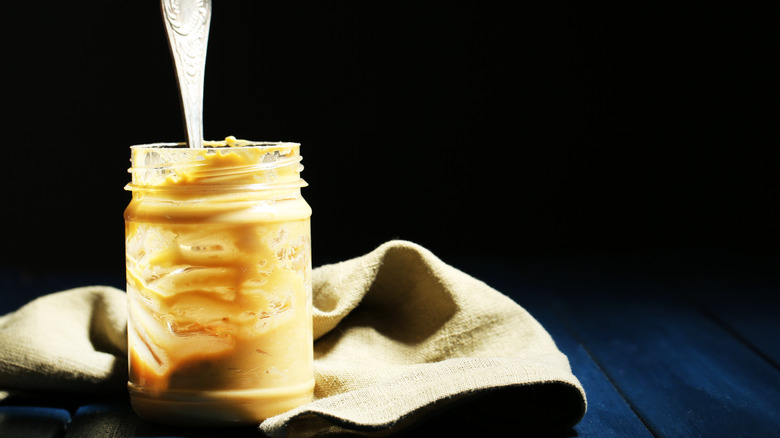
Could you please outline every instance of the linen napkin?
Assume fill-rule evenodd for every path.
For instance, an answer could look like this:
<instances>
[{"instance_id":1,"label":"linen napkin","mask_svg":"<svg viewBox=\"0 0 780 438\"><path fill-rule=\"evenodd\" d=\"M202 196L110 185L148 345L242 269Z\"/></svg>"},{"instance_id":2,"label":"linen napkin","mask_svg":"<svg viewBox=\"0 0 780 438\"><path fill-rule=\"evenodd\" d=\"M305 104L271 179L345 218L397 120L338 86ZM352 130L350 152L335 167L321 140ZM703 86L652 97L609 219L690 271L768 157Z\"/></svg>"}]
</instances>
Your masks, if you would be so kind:
<instances>
[{"instance_id":1,"label":"linen napkin","mask_svg":"<svg viewBox=\"0 0 780 438\"><path fill-rule=\"evenodd\" d=\"M262 422L258 428L268 436L291 437L350 433L381 437L419 426L429 419L448 415L459 420L470 414L478 422L508 424L520 430L567 429L583 417L587 405L585 392L577 378L573 375L567 359L541 325L518 304L486 284L444 263L427 249L407 241L389 241L362 257L313 269L315 399L310 403ZM55 293L38 299L0 319L0 390L26 389L101 392L126 391L126 297L123 291L103 286L91 286Z\"/></svg>"}]
</instances>

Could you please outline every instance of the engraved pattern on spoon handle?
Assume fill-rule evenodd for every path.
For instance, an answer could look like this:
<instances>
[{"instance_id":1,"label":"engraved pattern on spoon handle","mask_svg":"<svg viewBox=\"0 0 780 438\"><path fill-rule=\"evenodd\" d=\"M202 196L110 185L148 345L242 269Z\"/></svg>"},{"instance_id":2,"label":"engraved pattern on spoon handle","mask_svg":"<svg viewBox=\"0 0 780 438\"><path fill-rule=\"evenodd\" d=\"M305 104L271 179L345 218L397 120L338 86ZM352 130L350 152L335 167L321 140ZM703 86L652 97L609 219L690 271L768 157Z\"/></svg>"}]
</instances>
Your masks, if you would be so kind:
<instances>
[{"instance_id":1,"label":"engraved pattern on spoon handle","mask_svg":"<svg viewBox=\"0 0 780 438\"><path fill-rule=\"evenodd\" d=\"M211 0L161 0L161 4L165 26L171 51L174 61L187 133L187 142L190 148L203 148L203 124L202 120L203 102L204 76L207 42L211 15Z\"/></svg>"}]
</instances>

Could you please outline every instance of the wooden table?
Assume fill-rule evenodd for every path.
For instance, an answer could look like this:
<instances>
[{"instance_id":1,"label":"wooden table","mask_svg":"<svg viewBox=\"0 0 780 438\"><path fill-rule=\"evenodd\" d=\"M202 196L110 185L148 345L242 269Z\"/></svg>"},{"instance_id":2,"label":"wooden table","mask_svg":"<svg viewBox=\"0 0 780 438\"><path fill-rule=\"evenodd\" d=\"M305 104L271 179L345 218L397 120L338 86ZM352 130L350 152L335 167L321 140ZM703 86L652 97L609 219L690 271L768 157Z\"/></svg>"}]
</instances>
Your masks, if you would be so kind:
<instances>
[{"instance_id":1,"label":"wooden table","mask_svg":"<svg viewBox=\"0 0 780 438\"><path fill-rule=\"evenodd\" d=\"M779 276L774 271L776 260L720 255L671 252L662 256L602 257L513 260L445 260L512 297L543 324L569 359L575 375L580 379L588 395L588 413L572 431L553 431L543 436L616 437L780 437L780 313L778 309ZM174 428L144 423L131 412L126 397L33 396L0 402L0 437L130 437L135 436L202 437L260 436L254 428L222 430ZM35 296L68 288L97 283L123 287L122 273L34 273L5 268L2 272L2 297L0 313L10 312ZM466 420L444 416L410 432L409 436L449 435L459 431L481 432ZM513 436L511 425L500 424L486 434Z\"/></svg>"}]
</instances>

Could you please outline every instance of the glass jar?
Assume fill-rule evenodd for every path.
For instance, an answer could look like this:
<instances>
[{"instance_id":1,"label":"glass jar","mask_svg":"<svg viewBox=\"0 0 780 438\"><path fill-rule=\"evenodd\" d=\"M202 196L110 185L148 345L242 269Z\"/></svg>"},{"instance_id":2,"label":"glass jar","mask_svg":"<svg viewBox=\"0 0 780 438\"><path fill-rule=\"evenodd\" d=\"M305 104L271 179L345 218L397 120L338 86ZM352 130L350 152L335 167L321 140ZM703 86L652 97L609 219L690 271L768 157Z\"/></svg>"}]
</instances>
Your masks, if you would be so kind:
<instances>
[{"instance_id":1,"label":"glass jar","mask_svg":"<svg viewBox=\"0 0 780 438\"><path fill-rule=\"evenodd\" d=\"M298 143L257 143L230 140L206 143L203 149L192 149L178 143L131 146L131 183L125 187L132 192L132 199L125 211L128 318L129 389L132 407L143 418L167 423L213 425L256 423L310 401L314 388L311 292L310 208L300 193L306 183L299 177L302 169Z\"/></svg>"}]
</instances>

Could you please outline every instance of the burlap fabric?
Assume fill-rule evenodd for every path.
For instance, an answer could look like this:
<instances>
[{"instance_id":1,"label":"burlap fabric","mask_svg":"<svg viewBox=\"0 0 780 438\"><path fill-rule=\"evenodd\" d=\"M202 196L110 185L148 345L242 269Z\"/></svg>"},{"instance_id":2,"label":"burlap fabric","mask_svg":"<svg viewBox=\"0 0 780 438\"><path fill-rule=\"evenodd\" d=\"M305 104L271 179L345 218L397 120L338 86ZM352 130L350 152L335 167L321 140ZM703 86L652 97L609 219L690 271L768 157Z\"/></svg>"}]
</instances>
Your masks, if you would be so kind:
<instances>
[{"instance_id":1,"label":"burlap fabric","mask_svg":"<svg viewBox=\"0 0 780 438\"><path fill-rule=\"evenodd\" d=\"M569 429L586 413L586 394L563 355L543 327L521 306L484 283L444 263L427 249L406 241L390 241L361 257L313 269L313 281L316 390L314 402L264 421L258 428L268 436L311 436L346 433L380 436L404 431L445 417L449 423L468 416L471 423L484 421L486 426L524 430ZM40 298L10 314L0 317L0 390L50 390L81 392L125 392L126 376L126 298L123 291L101 285L61 291Z\"/></svg>"}]
</instances>

